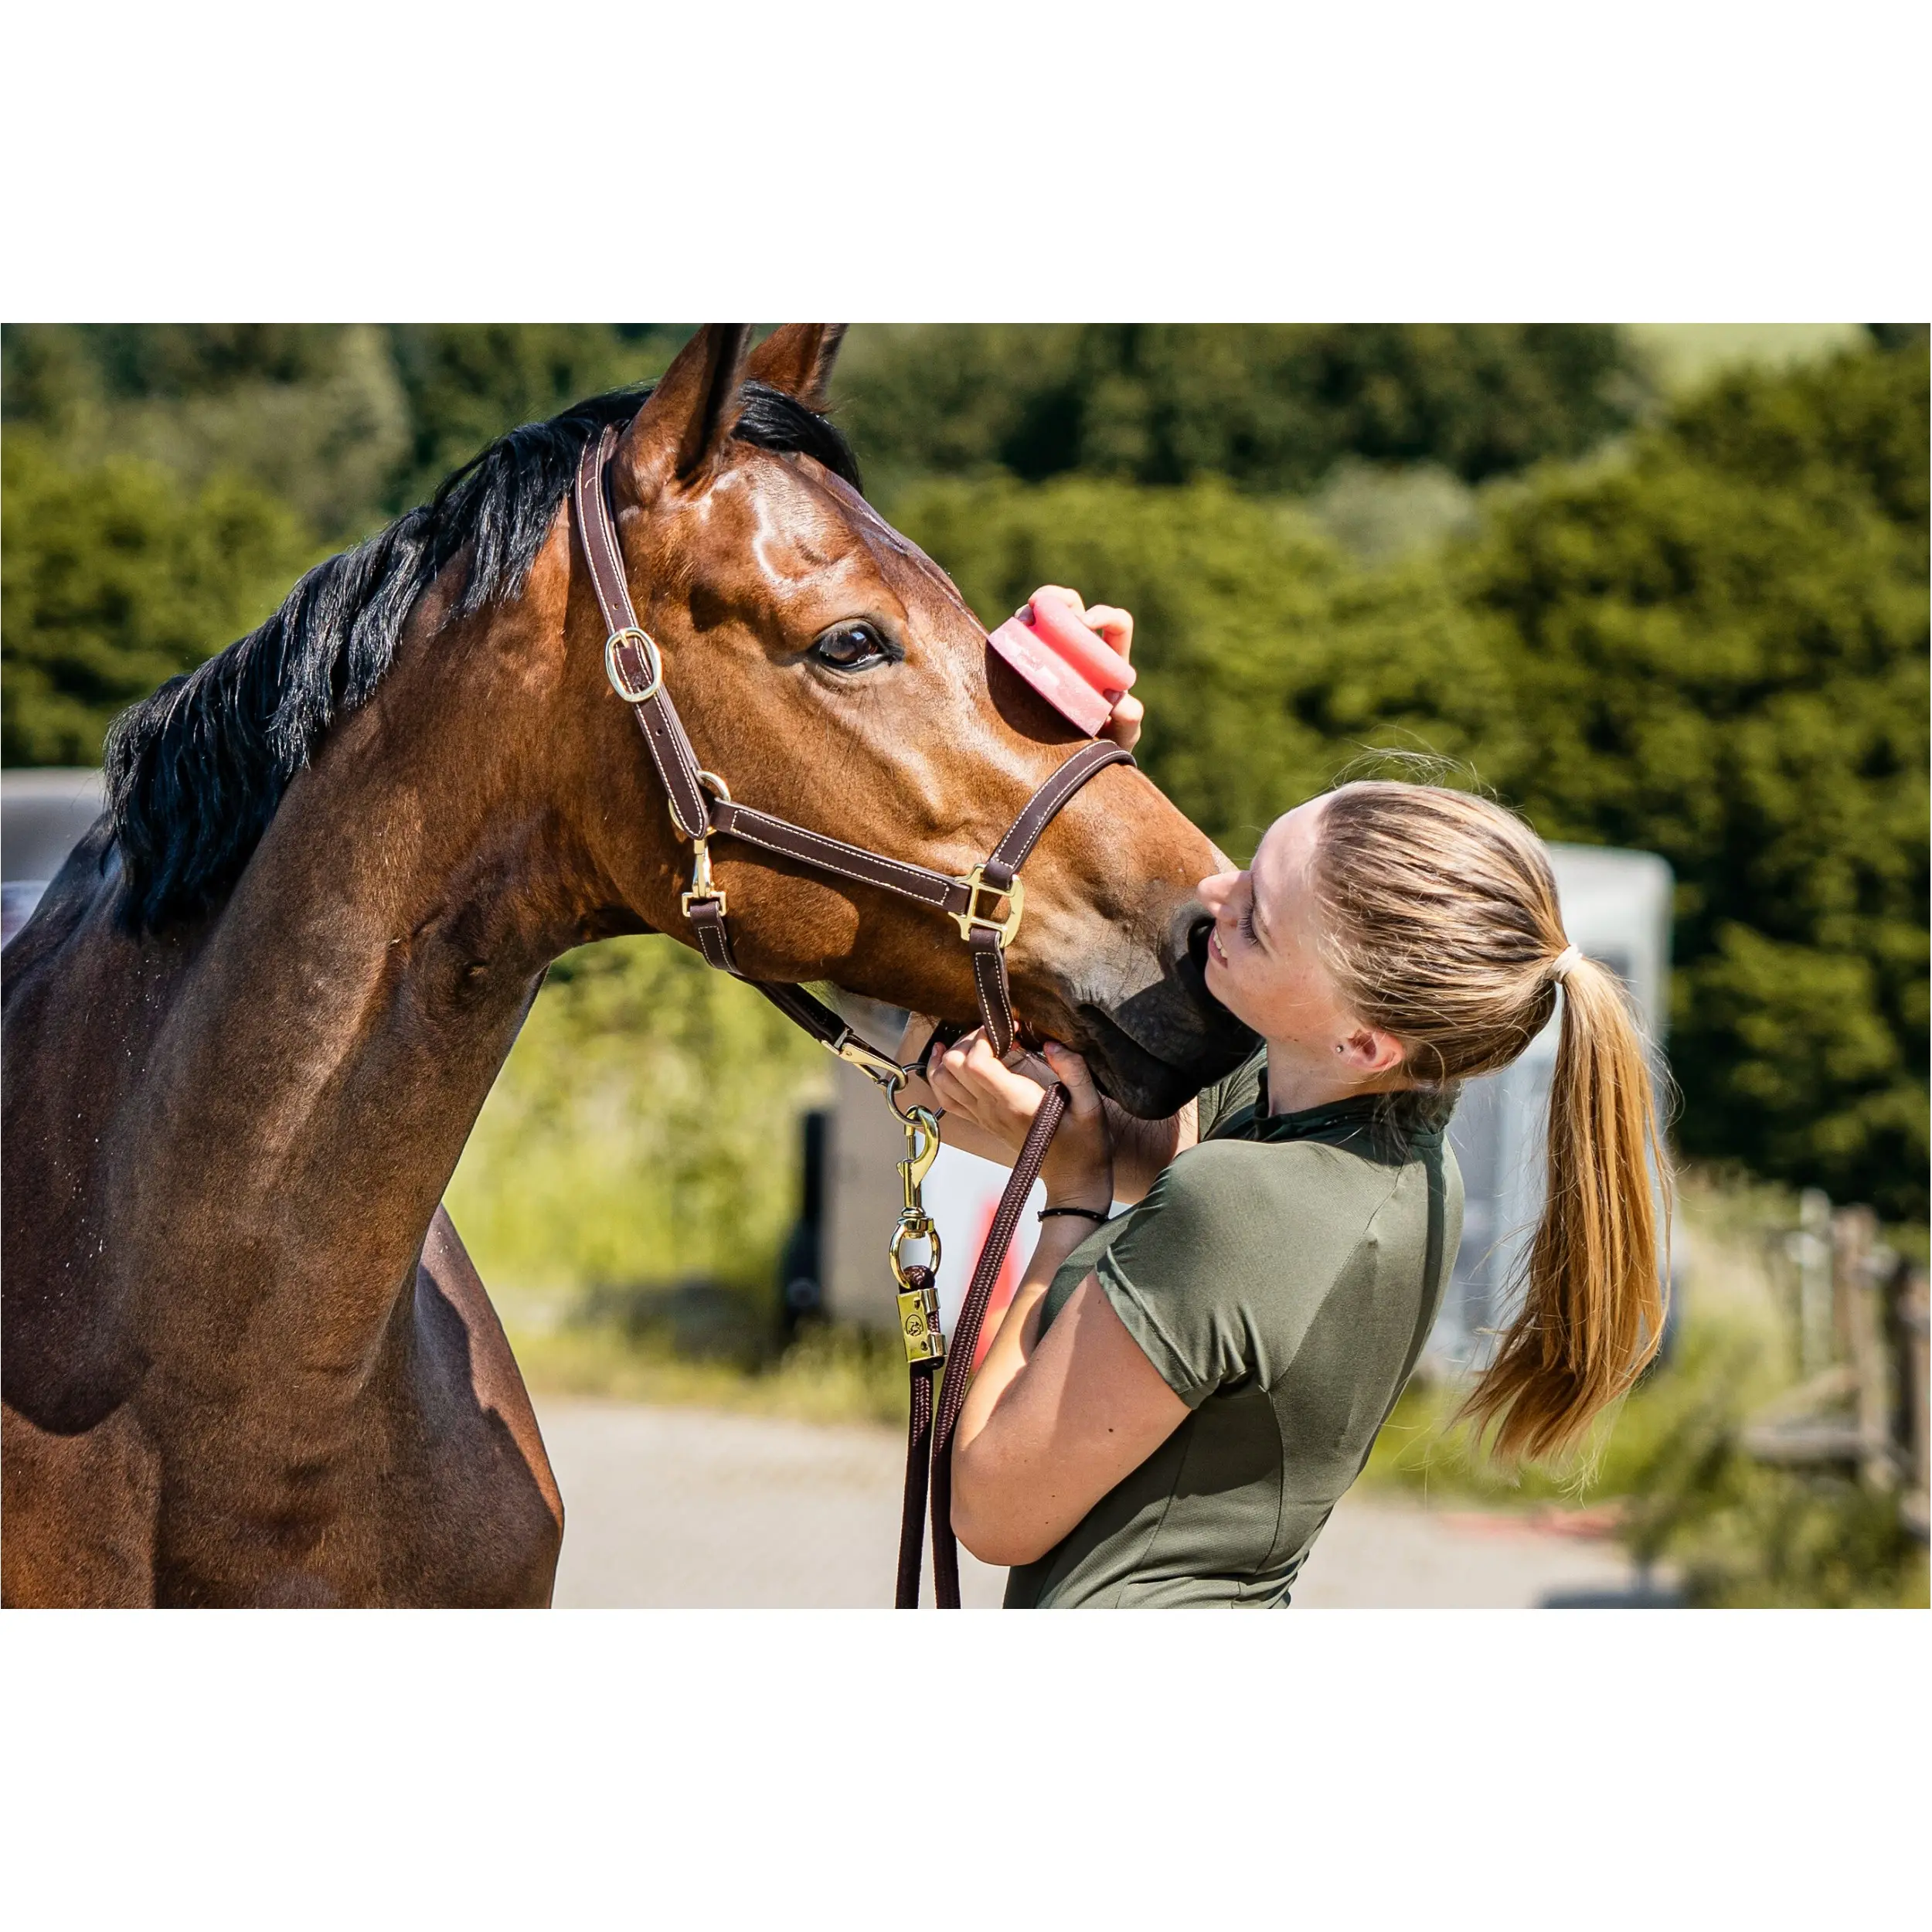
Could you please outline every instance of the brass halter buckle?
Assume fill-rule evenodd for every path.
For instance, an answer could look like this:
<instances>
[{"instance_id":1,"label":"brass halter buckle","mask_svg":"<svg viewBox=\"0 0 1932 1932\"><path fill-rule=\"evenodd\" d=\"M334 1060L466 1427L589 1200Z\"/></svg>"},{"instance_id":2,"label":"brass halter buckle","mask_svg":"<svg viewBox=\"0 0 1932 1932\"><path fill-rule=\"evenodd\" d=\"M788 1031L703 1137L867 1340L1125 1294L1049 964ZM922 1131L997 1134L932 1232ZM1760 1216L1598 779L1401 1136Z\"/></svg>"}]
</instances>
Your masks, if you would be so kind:
<instances>
[{"instance_id":1,"label":"brass halter buckle","mask_svg":"<svg viewBox=\"0 0 1932 1932\"><path fill-rule=\"evenodd\" d=\"M951 914L959 927L962 938L969 941L975 927L997 933L999 948L1003 951L1009 945L1019 929L1023 913L1024 890L1022 880L1016 876L1006 889L992 887L985 880L984 864L975 866L968 874L957 876L953 882L967 888L968 900L966 911ZM995 903L1005 899L1009 910L1004 919L993 917L978 910L981 894L989 896Z\"/></svg>"},{"instance_id":2,"label":"brass halter buckle","mask_svg":"<svg viewBox=\"0 0 1932 1932\"><path fill-rule=\"evenodd\" d=\"M838 1038L828 1043L829 1050L841 1060L865 1073L885 1093L896 1114L903 1121L908 1117L898 1104L898 1095L913 1071L875 1050L848 1027Z\"/></svg>"},{"instance_id":3,"label":"brass halter buckle","mask_svg":"<svg viewBox=\"0 0 1932 1932\"><path fill-rule=\"evenodd\" d=\"M655 696L662 687L663 672L661 653L654 640L640 628L628 626L611 633L604 648L605 664L608 680L620 696L632 704L642 703ZM649 673L648 682L641 687L634 685L625 675L617 657L620 647L627 644L633 645L642 655Z\"/></svg>"}]
</instances>

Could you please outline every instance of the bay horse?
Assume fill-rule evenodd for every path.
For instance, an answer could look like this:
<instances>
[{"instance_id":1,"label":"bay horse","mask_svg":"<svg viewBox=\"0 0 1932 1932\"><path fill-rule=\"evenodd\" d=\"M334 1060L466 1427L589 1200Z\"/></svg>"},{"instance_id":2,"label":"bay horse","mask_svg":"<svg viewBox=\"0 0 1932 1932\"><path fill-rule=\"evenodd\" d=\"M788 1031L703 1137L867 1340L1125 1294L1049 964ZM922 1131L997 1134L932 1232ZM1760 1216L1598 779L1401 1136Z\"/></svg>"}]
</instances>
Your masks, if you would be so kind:
<instances>
[{"instance_id":1,"label":"bay horse","mask_svg":"<svg viewBox=\"0 0 1932 1932\"><path fill-rule=\"evenodd\" d=\"M624 424L609 470L624 576L700 757L758 805L928 866L961 872L1067 751L1073 731L1002 663L945 575L865 503L851 452L822 412L838 328L787 325L749 354L741 326L707 326L653 387L600 397L505 436L392 527L310 572L264 625L126 713L109 740L109 807L4 954L4 1418L0 1597L16 1605L546 1605L564 1516L531 1406L498 1318L440 1202L461 1149L552 959L618 933L689 934L679 910L690 863L630 715L614 691L568 486L587 441ZM1137 1114L1165 1114L1236 1060L1245 1039L1199 983L1195 883L1217 866L1210 844L1136 770L1104 770L1052 825L1029 869L1029 913L1009 963L1024 1023L1083 1049L1108 1093ZM900 898L736 845L716 861L747 978L818 981L960 1022L976 1013L971 972L946 922Z\"/></svg>"}]
</instances>

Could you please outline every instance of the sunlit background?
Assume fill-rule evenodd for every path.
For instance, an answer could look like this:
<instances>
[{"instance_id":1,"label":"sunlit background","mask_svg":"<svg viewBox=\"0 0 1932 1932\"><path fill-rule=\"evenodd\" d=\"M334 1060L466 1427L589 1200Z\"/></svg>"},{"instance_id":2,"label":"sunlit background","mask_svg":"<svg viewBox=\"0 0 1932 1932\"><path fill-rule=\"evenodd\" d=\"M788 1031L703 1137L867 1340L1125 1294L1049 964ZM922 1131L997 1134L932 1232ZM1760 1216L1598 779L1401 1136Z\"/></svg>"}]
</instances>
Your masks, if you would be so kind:
<instances>
[{"instance_id":1,"label":"sunlit background","mask_svg":"<svg viewBox=\"0 0 1932 1932\"><path fill-rule=\"evenodd\" d=\"M1374 1455L1355 1519L1463 1538L1468 1551L1595 1547L1628 1570L1625 1601L1923 1603L1927 1067L1927 344L1923 325L855 328L837 372L835 406L881 510L933 553L989 621L1050 580L1135 611L1148 771L1228 852L1245 856L1268 821L1376 751L1426 752L1524 811L1552 841L1660 855L1672 879L1667 1042L1683 1192L1672 1345L1580 1475L1502 1485L1447 1427L1453 1374L1413 1387ZM260 621L308 563L383 525L503 429L662 369L683 325L25 328L4 332L4 752L12 807L28 767L92 768L117 711ZM863 1460L903 1410L900 1371L863 1326L828 1318L801 1233L809 1114L837 1109L828 1064L757 998L662 940L587 948L554 968L454 1179L448 1205L511 1328L565 1479L593 1440L701 1416L715 1457L754 1425L820 1432L743 1451L803 1468L821 1444ZM1530 1600L1563 1600L1556 1563Z\"/></svg>"}]
</instances>

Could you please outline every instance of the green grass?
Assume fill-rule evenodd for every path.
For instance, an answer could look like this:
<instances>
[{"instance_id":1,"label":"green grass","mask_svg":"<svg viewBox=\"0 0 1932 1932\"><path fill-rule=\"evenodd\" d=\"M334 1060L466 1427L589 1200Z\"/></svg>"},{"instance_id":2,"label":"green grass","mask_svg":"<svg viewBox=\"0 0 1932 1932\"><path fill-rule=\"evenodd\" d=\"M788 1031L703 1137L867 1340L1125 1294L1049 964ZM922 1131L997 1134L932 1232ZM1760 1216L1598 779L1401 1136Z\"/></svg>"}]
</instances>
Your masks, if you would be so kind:
<instances>
[{"instance_id":1,"label":"green grass","mask_svg":"<svg viewBox=\"0 0 1932 1932\"><path fill-rule=\"evenodd\" d=\"M875 1337L852 1329L818 1325L808 1327L789 1345L749 1362L740 1356L693 1356L660 1332L631 1333L615 1321L573 1318L555 1325L525 1325L506 1314L505 1328L528 1383L537 1393L713 1409L788 1417L818 1423L906 1426L907 1395L905 1362L896 1336Z\"/></svg>"}]
</instances>

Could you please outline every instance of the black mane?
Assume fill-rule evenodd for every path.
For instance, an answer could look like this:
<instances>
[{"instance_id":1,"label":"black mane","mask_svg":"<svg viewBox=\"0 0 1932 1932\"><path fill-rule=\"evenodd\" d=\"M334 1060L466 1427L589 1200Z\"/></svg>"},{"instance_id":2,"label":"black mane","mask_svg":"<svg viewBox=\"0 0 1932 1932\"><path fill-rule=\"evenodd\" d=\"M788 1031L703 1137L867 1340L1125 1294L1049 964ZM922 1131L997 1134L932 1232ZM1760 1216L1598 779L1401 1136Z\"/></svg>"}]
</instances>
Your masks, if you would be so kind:
<instances>
[{"instance_id":1,"label":"black mane","mask_svg":"<svg viewBox=\"0 0 1932 1932\"><path fill-rule=\"evenodd\" d=\"M213 908L233 887L295 774L305 767L332 721L363 704L383 679L414 602L459 552L471 549L464 588L451 615L464 616L520 594L587 441L607 423L628 422L651 392L648 385L589 399L553 419L514 429L446 480L429 504L410 511L374 538L310 570L270 619L192 672L172 679L121 715L109 733L104 757L107 800L128 881L127 918L136 930ZM857 488L861 481L851 449L834 425L786 394L754 383L746 384L735 437L767 450L808 454Z\"/></svg>"}]
</instances>

